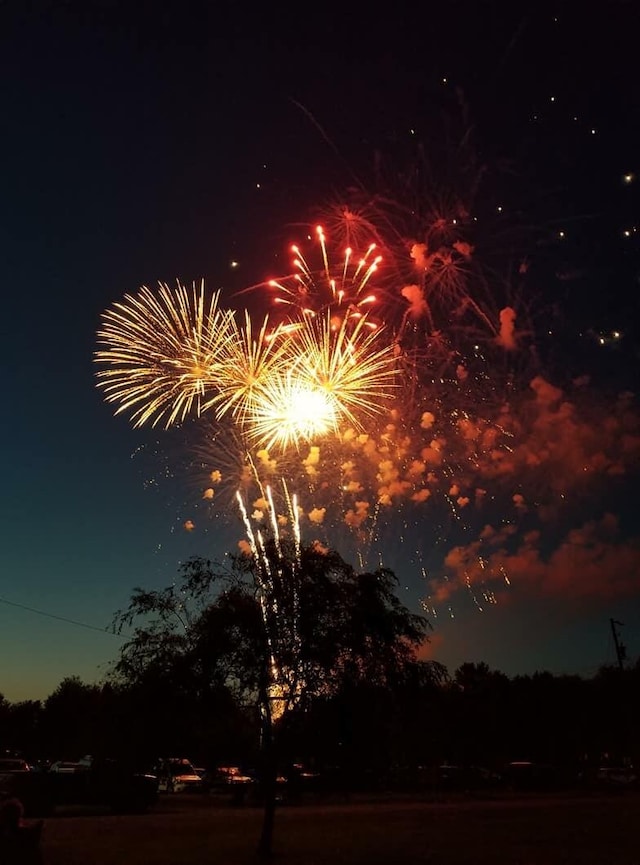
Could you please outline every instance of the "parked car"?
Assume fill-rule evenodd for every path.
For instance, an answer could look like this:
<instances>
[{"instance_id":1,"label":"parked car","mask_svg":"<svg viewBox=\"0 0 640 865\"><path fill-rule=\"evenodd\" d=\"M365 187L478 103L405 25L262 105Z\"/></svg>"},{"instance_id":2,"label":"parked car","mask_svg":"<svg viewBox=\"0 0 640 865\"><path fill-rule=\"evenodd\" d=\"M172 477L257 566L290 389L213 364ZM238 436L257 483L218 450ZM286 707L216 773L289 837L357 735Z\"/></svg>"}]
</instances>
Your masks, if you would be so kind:
<instances>
[{"instance_id":1,"label":"parked car","mask_svg":"<svg viewBox=\"0 0 640 865\"><path fill-rule=\"evenodd\" d=\"M56 804L108 805L112 810L120 812L144 812L157 801L158 789L158 780L155 775L124 761L113 759L88 756L79 761L75 770L67 772L49 772L48 775Z\"/></svg>"},{"instance_id":2,"label":"parked car","mask_svg":"<svg viewBox=\"0 0 640 865\"><path fill-rule=\"evenodd\" d=\"M83 768L81 762L59 761L55 761L50 765L48 770L49 772L65 774L73 773Z\"/></svg>"},{"instance_id":3,"label":"parked car","mask_svg":"<svg viewBox=\"0 0 640 865\"><path fill-rule=\"evenodd\" d=\"M226 788L239 785L246 785L254 783L256 778L246 773L239 766L222 766L215 769L210 778L210 783L211 787Z\"/></svg>"},{"instance_id":4,"label":"parked car","mask_svg":"<svg viewBox=\"0 0 640 865\"><path fill-rule=\"evenodd\" d=\"M202 776L196 770L187 758L164 758L159 760L155 768L158 779L158 791L169 793L180 792L202 792L204 788Z\"/></svg>"},{"instance_id":5,"label":"parked car","mask_svg":"<svg viewBox=\"0 0 640 865\"><path fill-rule=\"evenodd\" d=\"M216 767L204 775L203 781L206 791L210 794L230 798L232 804L241 805L252 800L257 795L258 783L256 776L238 766L230 765Z\"/></svg>"},{"instance_id":6,"label":"parked car","mask_svg":"<svg viewBox=\"0 0 640 865\"><path fill-rule=\"evenodd\" d=\"M597 770L595 774L595 781L597 786L615 790L634 789L638 787L638 775L633 767L625 766L620 766L616 767L602 767Z\"/></svg>"},{"instance_id":7,"label":"parked car","mask_svg":"<svg viewBox=\"0 0 640 865\"><path fill-rule=\"evenodd\" d=\"M74 770L65 772L51 771L42 772L22 769L0 772L0 796L5 798L16 797L23 803L27 816L48 816L59 805L106 806L117 812L144 812L157 801L158 781L156 776L139 770L119 761L108 759L96 759L89 757L80 762Z\"/></svg>"},{"instance_id":8,"label":"parked car","mask_svg":"<svg viewBox=\"0 0 640 865\"><path fill-rule=\"evenodd\" d=\"M26 816L37 816L49 814L53 808L53 802L45 774L33 770L25 760L4 758L0 761L0 802L10 799L17 798L22 802Z\"/></svg>"},{"instance_id":9,"label":"parked car","mask_svg":"<svg viewBox=\"0 0 640 865\"><path fill-rule=\"evenodd\" d=\"M25 760L18 758L0 758L0 773L22 771L31 771L31 767Z\"/></svg>"}]
</instances>

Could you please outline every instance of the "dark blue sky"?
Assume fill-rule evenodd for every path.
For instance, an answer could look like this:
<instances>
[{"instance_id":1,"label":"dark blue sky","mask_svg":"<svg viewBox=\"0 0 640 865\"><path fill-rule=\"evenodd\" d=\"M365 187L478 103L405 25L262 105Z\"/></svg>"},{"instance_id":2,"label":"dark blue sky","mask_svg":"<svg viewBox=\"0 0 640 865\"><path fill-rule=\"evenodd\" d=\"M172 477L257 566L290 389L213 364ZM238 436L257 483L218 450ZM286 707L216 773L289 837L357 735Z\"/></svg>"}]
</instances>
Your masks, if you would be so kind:
<instances>
[{"instance_id":1,"label":"dark blue sky","mask_svg":"<svg viewBox=\"0 0 640 865\"><path fill-rule=\"evenodd\" d=\"M232 519L189 534L180 529L192 505L184 478L149 484L162 472L152 453L176 446L158 434L132 431L124 418L114 418L95 388L92 358L100 311L141 284L201 279L230 295L272 274L297 224L315 219L314 211L366 176L376 150L401 152L411 127L426 141L444 140L443 129L456 113L456 88L463 90L479 152L493 171L487 200L507 200L521 222L533 225L531 259L540 262L540 314L533 318L541 329L550 309L559 308L566 334L548 355L556 366L575 362L577 375L591 364L596 375L614 370L620 385L634 380L637 368L636 335L630 331L637 308L639 236L623 236L640 219L638 185L623 183L623 175L639 171L640 106L634 40L640 18L633 2L611 2L598 11L575 13L572 4L450 3L438 11L374 14L304 12L288 18L273 10L224 12L214 3L157 3L82 2L0 3L3 190L0 201L3 295L2 543L0 554L0 655L0 691L11 700L46 697L66 674L96 679L117 654L119 638L49 616L105 628L136 586L160 587L174 578L179 560L196 553L214 557L233 548L240 528ZM608 617L625 621L624 637L633 656L639 650L640 595L628 592L578 607L566 596L513 598L483 614L463 603L455 619L435 623L434 656L452 668L465 660L486 661L510 674L543 668L588 673L612 658ZM594 355L594 343L577 336L589 330L625 330L624 359ZM409 567L400 575L404 600L415 606L419 593ZM569 268L582 274L574 282L554 278Z\"/></svg>"}]
</instances>

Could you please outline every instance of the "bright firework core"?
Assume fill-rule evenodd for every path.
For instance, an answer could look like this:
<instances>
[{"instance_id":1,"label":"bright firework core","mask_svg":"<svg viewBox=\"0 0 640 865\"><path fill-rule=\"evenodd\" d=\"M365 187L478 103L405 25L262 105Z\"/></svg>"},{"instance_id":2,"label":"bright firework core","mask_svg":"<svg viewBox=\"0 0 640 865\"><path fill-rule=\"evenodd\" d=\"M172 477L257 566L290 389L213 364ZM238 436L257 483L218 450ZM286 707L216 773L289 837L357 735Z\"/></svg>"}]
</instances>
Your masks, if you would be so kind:
<instances>
[{"instance_id":1,"label":"bright firework core","mask_svg":"<svg viewBox=\"0 0 640 865\"><path fill-rule=\"evenodd\" d=\"M335 399L324 388L308 384L298 376L290 374L267 383L254 402L252 424L250 435L269 449L276 443L283 449L302 440L310 441L337 431L338 412Z\"/></svg>"}]
</instances>

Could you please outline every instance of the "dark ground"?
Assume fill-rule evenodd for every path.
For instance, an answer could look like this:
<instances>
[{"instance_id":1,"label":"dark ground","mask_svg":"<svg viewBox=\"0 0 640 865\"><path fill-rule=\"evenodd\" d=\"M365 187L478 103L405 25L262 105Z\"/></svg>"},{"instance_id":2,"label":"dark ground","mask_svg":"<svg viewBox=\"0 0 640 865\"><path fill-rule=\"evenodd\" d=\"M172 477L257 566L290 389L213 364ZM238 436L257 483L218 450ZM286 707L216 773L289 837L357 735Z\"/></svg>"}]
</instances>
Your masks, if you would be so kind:
<instances>
[{"instance_id":1,"label":"dark ground","mask_svg":"<svg viewBox=\"0 0 640 865\"><path fill-rule=\"evenodd\" d=\"M378 865L389 863L430 863L434 865L596 865L640 865L640 793L627 793L616 796L536 797L494 800L424 801L368 801L328 804L307 804L280 808L276 823L276 862L285 865ZM258 808L233 808L205 798L176 796L162 799L153 811L143 816L118 816L67 811L46 820L43 846L47 865L232 865L256 862L254 851L262 815Z\"/></svg>"}]
</instances>

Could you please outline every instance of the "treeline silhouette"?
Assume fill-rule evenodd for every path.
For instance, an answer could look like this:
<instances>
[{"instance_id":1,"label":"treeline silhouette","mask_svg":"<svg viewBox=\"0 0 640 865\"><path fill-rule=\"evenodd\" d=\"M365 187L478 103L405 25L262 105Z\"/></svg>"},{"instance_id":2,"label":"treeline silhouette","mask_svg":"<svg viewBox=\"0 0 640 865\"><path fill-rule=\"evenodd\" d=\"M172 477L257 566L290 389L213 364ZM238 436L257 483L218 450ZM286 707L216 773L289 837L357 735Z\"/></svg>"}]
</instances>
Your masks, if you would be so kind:
<instances>
[{"instance_id":1,"label":"treeline silhouette","mask_svg":"<svg viewBox=\"0 0 640 865\"><path fill-rule=\"evenodd\" d=\"M384 686L361 683L346 686L329 698L318 697L302 712L291 711L280 734L281 760L297 761L319 769L338 768L349 772L354 783L380 783L398 773L445 764L500 768L512 761L531 761L572 770L589 767L638 763L640 756L640 661L623 669L603 666L592 678L546 672L510 677L481 663L465 663L452 674L438 662L414 661L400 683ZM136 683L108 682L90 685L75 677L65 678L45 701L10 702L0 695L0 751L19 754L32 761L73 760L85 754L119 756L150 765L161 755L188 756L194 763L209 767L226 763L251 765L257 757L259 722L254 709L238 702L228 687L215 687L203 692L184 687L177 676L156 674Z\"/></svg>"}]
</instances>

